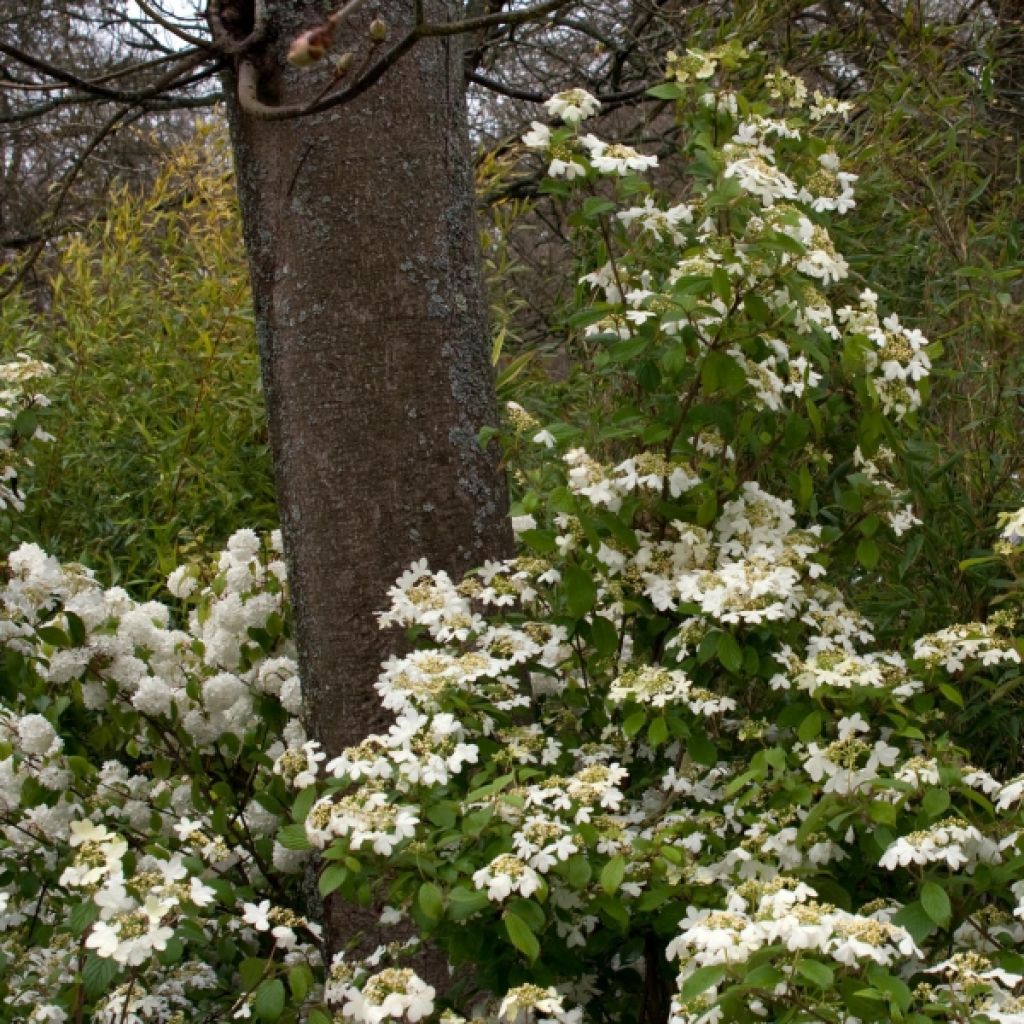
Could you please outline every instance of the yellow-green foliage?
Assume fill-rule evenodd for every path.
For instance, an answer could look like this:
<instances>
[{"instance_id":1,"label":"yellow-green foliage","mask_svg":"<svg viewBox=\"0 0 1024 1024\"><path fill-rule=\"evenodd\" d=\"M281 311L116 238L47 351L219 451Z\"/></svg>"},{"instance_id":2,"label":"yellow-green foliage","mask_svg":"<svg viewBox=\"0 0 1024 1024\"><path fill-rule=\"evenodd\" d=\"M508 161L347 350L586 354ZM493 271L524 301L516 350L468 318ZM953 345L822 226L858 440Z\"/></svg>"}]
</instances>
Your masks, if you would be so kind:
<instances>
[{"instance_id":1,"label":"yellow-green foliage","mask_svg":"<svg viewBox=\"0 0 1024 1024\"><path fill-rule=\"evenodd\" d=\"M48 309L29 315L25 298L11 298L0 312L0 346L6 355L26 348L54 364L57 373L47 389L54 403L44 425L58 439L38 452L28 508L9 528L19 539L33 539L64 559L79 559L143 589L177 564L188 548L215 548L238 526L268 527L274 520L273 495L243 247L226 143L221 132L206 127L186 146L171 153L150 191L141 197L122 191L111 196L106 210L88 229L66 240L49 285Z\"/></svg>"}]
</instances>

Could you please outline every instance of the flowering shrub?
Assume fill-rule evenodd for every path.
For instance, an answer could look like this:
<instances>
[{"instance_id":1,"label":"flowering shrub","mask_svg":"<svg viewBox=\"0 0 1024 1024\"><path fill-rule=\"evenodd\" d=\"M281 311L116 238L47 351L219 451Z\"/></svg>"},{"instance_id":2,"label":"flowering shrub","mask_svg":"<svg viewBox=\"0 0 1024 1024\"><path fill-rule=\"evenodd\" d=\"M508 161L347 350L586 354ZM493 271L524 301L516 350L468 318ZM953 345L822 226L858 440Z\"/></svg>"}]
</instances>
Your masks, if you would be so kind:
<instances>
[{"instance_id":1,"label":"flowering shrub","mask_svg":"<svg viewBox=\"0 0 1024 1024\"><path fill-rule=\"evenodd\" d=\"M574 321L595 377L595 410L544 421L514 405L507 444L520 494L512 514L522 553L454 580L420 561L393 586L380 626L408 630L412 649L383 665L377 689L395 724L330 758L304 733L279 544L240 530L216 560L172 572L169 601L142 603L27 544L11 554L2 591L0 709L0 987L6 1019L39 1021L306 1020L313 1022L496 1021L1024 1021L1024 856L1021 852L1024 777L1000 778L977 766L953 727L965 688L995 693L1019 674L1015 588L988 621L954 625L899 648L884 644L848 595L918 518L891 475L925 396L933 348L865 292L843 296L849 269L828 235L826 217L852 209L854 177L812 126L845 111L781 71L744 92L729 88L746 55L733 47L669 56L669 80L657 89L690 123L693 192L666 202L636 173L656 166L656 156L582 132L598 103L580 89L556 97L524 141L544 155L554 192L577 204L587 298ZM306 871L323 897L374 907L385 942L372 952L343 950L322 966ZM454 968L444 993L418 975L414 956L426 942ZM1003 520L995 554L1017 567L1023 531L1019 512Z\"/></svg>"},{"instance_id":2,"label":"flowering shrub","mask_svg":"<svg viewBox=\"0 0 1024 1024\"><path fill-rule=\"evenodd\" d=\"M541 421L518 404L509 409L520 496L513 518L523 553L455 581L420 562L398 580L380 624L407 628L417 648L385 664L377 687L396 724L325 763L303 831L290 826L286 841L322 852L321 891L385 905L382 925L401 920L448 956L456 978L443 1019L572 1020L1024 1020L1019 806L1024 785L977 768L951 731L964 680L993 689L1020 666L1013 609L922 637L907 651L886 649L846 595L850 573L871 573L881 558L880 534L902 537L918 518L889 475L925 395L934 347L879 306L871 291L833 304L850 271L829 237L825 216L854 208L853 177L810 127L845 110L778 71L753 95L730 91L724 73L742 68L744 53L730 49L669 59L671 81L655 90L690 117L695 186L684 200L667 202L632 172L653 167L656 157L582 133L595 102L576 89L547 105L562 127L535 122L523 141L544 155L552 192L579 203L576 223L597 263L580 281L594 296L574 318L596 377L601 422ZM326 987L345 1017L366 1021L425 1014L423 982L395 967L406 947L393 943L365 961L335 956ZM1001 544L1015 544L1016 516L1005 525Z\"/></svg>"},{"instance_id":3,"label":"flowering shrub","mask_svg":"<svg viewBox=\"0 0 1024 1024\"><path fill-rule=\"evenodd\" d=\"M278 972L286 972L293 996L300 999L313 986L320 928L296 911L302 858L273 839L291 810L284 779L298 779L288 749L303 750L298 679L290 641L283 565L276 550L248 531L239 531L212 565L178 569L170 578L171 601L138 603L121 588L104 589L82 566L62 566L35 545L22 545L8 558L8 578L0 593L0 638L5 652L0 705L0 954L4 1019L24 1021L160 1021L279 1015L286 997Z\"/></svg>"}]
</instances>

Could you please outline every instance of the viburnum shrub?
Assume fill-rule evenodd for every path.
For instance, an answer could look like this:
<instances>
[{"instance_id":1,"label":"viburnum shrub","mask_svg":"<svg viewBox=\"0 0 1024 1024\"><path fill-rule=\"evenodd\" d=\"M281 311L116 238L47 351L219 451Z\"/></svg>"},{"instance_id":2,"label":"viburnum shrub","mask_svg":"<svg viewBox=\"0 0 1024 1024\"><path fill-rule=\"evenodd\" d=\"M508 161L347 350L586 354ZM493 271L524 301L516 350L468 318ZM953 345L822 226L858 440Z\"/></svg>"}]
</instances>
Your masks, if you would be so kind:
<instances>
[{"instance_id":1,"label":"viburnum shrub","mask_svg":"<svg viewBox=\"0 0 1024 1024\"><path fill-rule=\"evenodd\" d=\"M1019 676L1016 583L988 621L956 625L889 650L850 600L917 518L886 471L898 463L925 393L933 348L865 292L847 291L848 267L830 241L826 218L853 208L853 182L818 125L845 112L782 71L739 90L747 56L730 47L669 57L669 79L655 94L676 101L689 127L692 191L668 201L642 179L656 159L583 131L598 103L580 89L557 95L525 139L547 162L553 190L578 203L587 295L575 320L595 378L593 419L577 408L548 424L515 405L506 442L519 493L513 517L521 553L455 580L418 562L392 588L380 625L409 631L410 653L384 664L377 687L395 725L330 759L303 732L283 567L275 543L241 530L212 562L174 571L168 601L141 603L26 544L10 555L0 618L4 654L0 715L0 1019L39 1021L467 1021L1024 1021L1023 777L996 777L977 767L955 727L964 689L1000 694ZM302 867L316 870L320 895L378 908L384 944L367 956L342 950L323 968ZM417 975L414 954L426 943L448 958L452 982L441 992ZM1024 555L1021 513L1001 521L995 554L1016 572Z\"/></svg>"},{"instance_id":2,"label":"viburnum shrub","mask_svg":"<svg viewBox=\"0 0 1024 1024\"><path fill-rule=\"evenodd\" d=\"M886 474L914 429L935 349L864 290L851 292L826 220L854 208L854 180L817 124L846 111L781 71L742 94L727 87L746 55L732 47L669 56L669 82L654 91L688 118L693 189L668 201L640 177L657 159L584 132L597 101L578 89L552 98L547 112L562 125L535 123L523 141L548 162L548 190L579 203L575 221L598 260L581 278L591 297L573 319L595 376L596 411L545 424L519 405L510 409L521 555L453 580L418 563L397 582L380 623L409 629L417 649L384 665L378 690L397 723L326 763L303 829L289 827L283 841L322 850L321 891L385 905L382 922L409 919L416 934L445 952L455 970L444 1019L663 1021L1024 1019L1016 991L1024 973L1018 814L1024 781L1001 781L974 766L949 725L961 703L960 678L995 689L1019 664L1013 603L989 619L922 637L906 651L878 649L871 624L845 597L918 518ZM402 947L384 947L371 962L334 958L326 995L356 1021L423 1017L435 1003L401 961ZM1020 551L1009 523L1001 540L1011 558ZM589 434L596 451L572 446Z\"/></svg>"}]
</instances>

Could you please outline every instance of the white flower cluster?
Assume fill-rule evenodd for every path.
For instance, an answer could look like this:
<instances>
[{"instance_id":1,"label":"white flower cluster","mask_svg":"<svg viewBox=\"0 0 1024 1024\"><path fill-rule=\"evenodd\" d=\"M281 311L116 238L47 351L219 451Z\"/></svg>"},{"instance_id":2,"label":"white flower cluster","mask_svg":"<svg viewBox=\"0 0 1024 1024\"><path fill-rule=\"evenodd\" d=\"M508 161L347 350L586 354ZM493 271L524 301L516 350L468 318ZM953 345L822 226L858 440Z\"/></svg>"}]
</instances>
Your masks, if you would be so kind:
<instances>
[{"instance_id":1,"label":"white flower cluster","mask_svg":"<svg viewBox=\"0 0 1024 1024\"><path fill-rule=\"evenodd\" d=\"M268 810L269 764L288 762L288 749L307 752L305 733L293 714L301 710L297 670L285 623L288 613L283 564L274 548L245 529L234 535L213 566L181 568L168 581L174 596L190 605L187 628L176 628L168 604L137 601L121 588L104 589L89 570L61 564L34 545L23 545L9 555L7 578L0 587L0 642L28 679L25 692L4 697L0 710L0 875L0 957L18 957L33 928L52 929L66 921L68 893L82 902L81 948L136 977L120 985L118 972L92 1010L97 1021L170 1019L222 985L196 953L161 962L172 942L199 943L211 921L257 940L258 930L231 903L230 879L260 879L265 871L294 872L306 855L273 841L288 805ZM63 1021L78 966L79 945L55 940L51 947L26 958L11 1000L34 1019ZM225 757L225 766L243 744L261 745L264 768L246 769L249 778L228 818L218 817L190 773ZM76 714L117 739L110 760L86 770L78 751L64 743L66 693L76 698ZM315 929L285 908L275 908L273 941L297 962L316 963ZM283 742L268 732L262 718L273 707L283 728ZM27 871L51 882L38 892L18 881Z\"/></svg>"},{"instance_id":2,"label":"white flower cluster","mask_svg":"<svg viewBox=\"0 0 1024 1024\"><path fill-rule=\"evenodd\" d=\"M26 652L34 649L37 628L69 630L71 621L82 624L83 643L49 649L41 673L51 683L63 685L79 680L89 707L98 711L112 704L127 705L145 715L176 715L198 748L208 748L227 734L241 738L253 725L254 699L261 693L275 697L293 715L302 708L294 653L286 643L270 660L252 639L251 630L280 629L285 607L284 564L278 556L265 561L260 540L249 529L235 533L219 560L215 587L207 588L189 617L188 631L172 627L169 606L153 601L139 604L120 588L104 589L88 570L62 566L35 545L24 544L8 557L9 577L0 594L6 616L0 628L4 642ZM183 580L195 578L177 571L171 583L183 594Z\"/></svg>"},{"instance_id":3,"label":"white flower cluster","mask_svg":"<svg viewBox=\"0 0 1024 1024\"><path fill-rule=\"evenodd\" d=\"M543 466L554 486L515 517L529 549L455 579L418 561L391 588L379 625L409 629L416 641L382 665L376 689L394 724L329 758L303 731L280 545L239 530L213 567L179 567L167 582L177 606L141 601L27 544L11 555L0 597L0 641L14 686L0 707L0 961L19 965L9 1001L16 1019L68 1021L98 963L111 981L88 1009L96 1021L272 1018L288 983L288 1019L326 1018L376 1024L433 1017L436 991L403 961L421 940L395 941L356 961L339 954L318 979L317 926L299 914L297 871L312 848L322 851L321 892L386 904L377 925L415 927L514 987L473 993L456 1008L491 1024L580 1024L589 1007L611 1020L631 1018L637 993L677 978L671 1024L709 1024L727 1018L718 998L737 985L754 1019L858 1020L836 1002L850 992L912 1020L915 1001L929 1019L1021 1021L1020 978L1001 957L1024 944L1024 883L1016 882L1023 839L1024 776L1004 782L969 764L943 730L940 696L957 695L941 674L1018 664L1009 613L922 637L910 658L876 648L870 624L825 579L835 522L806 495L799 503L776 495L727 417L707 416L722 393L754 419L798 418L829 372L819 347L844 340L861 355L881 407L897 419L916 407L928 363L923 340L862 297L859 309L834 312L822 292L848 274L818 216L851 208L853 180L830 151L795 160L807 122L841 109L784 72L770 76L769 95L804 121L768 117L713 81L743 58L731 45L669 57L670 90L706 90L695 115L730 125L710 190L671 205L647 196L608 222L637 241L638 258L612 258L584 279L608 301L588 338L596 345L669 340L673 424L664 449L625 457L616 435L606 464L579 446ZM565 127L534 125L526 144L547 151L552 175L623 177L655 160L577 131L600 107L588 93L572 89L546 104ZM898 535L915 517L885 476L887 453L855 456L861 494ZM68 719L86 721L108 763L84 766ZM547 449L559 442L519 406L509 408L515 431ZM1002 540L1015 549L1021 518L1006 518ZM452 1009L441 1024L468 1024Z\"/></svg>"},{"instance_id":4,"label":"white flower cluster","mask_svg":"<svg viewBox=\"0 0 1024 1024\"><path fill-rule=\"evenodd\" d=\"M971 872L979 863L996 864L1001 862L1000 846L1014 846L1017 836L1013 833L1002 845L985 836L975 827L957 819L937 822L930 827L901 837L888 847L879 862L881 867L891 870L912 865L943 864L952 872L965 868Z\"/></svg>"},{"instance_id":5,"label":"white flower cluster","mask_svg":"<svg viewBox=\"0 0 1024 1024\"><path fill-rule=\"evenodd\" d=\"M617 511L621 506L622 500L636 490L645 490L658 495L663 491L673 497L678 497L698 484L699 480L684 463L669 464L660 456L650 453L627 459L610 470L599 465L582 449L573 449L563 457L569 469L569 485L574 492L583 496L593 503Z\"/></svg>"},{"instance_id":6,"label":"white flower cluster","mask_svg":"<svg viewBox=\"0 0 1024 1024\"><path fill-rule=\"evenodd\" d=\"M689 908L680 925L680 933L666 948L667 958L680 960L682 982L696 968L720 963L745 961L762 948L779 943L789 950L819 953L841 964L853 965L864 959L886 966L912 955L921 955L909 932L888 921L884 913L868 916L849 913L818 901L814 891L799 880L780 875L766 883L746 882L727 894L724 910Z\"/></svg>"},{"instance_id":7,"label":"white flower cluster","mask_svg":"<svg viewBox=\"0 0 1024 1024\"><path fill-rule=\"evenodd\" d=\"M570 181L585 176L590 168L603 175L624 176L632 172L642 172L657 166L657 156L642 154L632 147L619 143L608 143L589 133L581 137L562 131L554 132L546 125L535 120L522 140L528 148L547 152L549 159L547 171L549 178L563 177ZM575 130L582 121L600 113L600 102L583 89L575 89L553 95L544 105L550 117L559 119Z\"/></svg>"},{"instance_id":8,"label":"white flower cluster","mask_svg":"<svg viewBox=\"0 0 1024 1024\"><path fill-rule=\"evenodd\" d=\"M26 442L50 442L54 438L35 423L34 410L45 409L50 403L46 395L35 391L36 382L51 375L53 371L50 365L23 353L14 360L0 364L0 464L0 509L10 508L20 512L24 510L24 496L18 482L32 463L26 451Z\"/></svg>"},{"instance_id":9,"label":"white flower cluster","mask_svg":"<svg viewBox=\"0 0 1024 1024\"><path fill-rule=\"evenodd\" d=\"M931 372L931 362L926 350L928 343L921 331L904 327L895 313L880 319L877 310L877 296L868 289L861 293L858 308L845 307L836 314L844 325L848 336L864 338L863 354L866 368L885 413L899 419L920 407L923 398L919 385Z\"/></svg>"},{"instance_id":10,"label":"white flower cluster","mask_svg":"<svg viewBox=\"0 0 1024 1024\"><path fill-rule=\"evenodd\" d=\"M993 622L975 622L954 625L917 639L914 644L914 658L929 666L940 666L949 673L961 672L969 665L975 663L984 666L996 666L1002 664L1021 664L1021 657L1005 624L997 620Z\"/></svg>"},{"instance_id":11,"label":"white flower cluster","mask_svg":"<svg viewBox=\"0 0 1024 1024\"><path fill-rule=\"evenodd\" d=\"M350 1018L357 1024L378 1024L404 1019L414 1023L433 1013L435 990L410 969L390 967L370 976L358 987L353 984L342 986L340 993L343 1018Z\"/></svg>"},{"instance_id":12,"label":"white flower cluster","mask_svg":"<svg viewBox=\"0 0 1024 1024\"><path fill-rule=\"evenodd\" d=\"M784 117L775 119L759 114L725 114L733 123L731 139L723 146L722 182L757 200L758 210L745 213L742 228L715 215L702 196L665 206L652 196L615 214L618 224L651 237L677 253L674 266L621 256L582 277L583 282L603 291L606 303L618 307L584 329L586 337L630 340L650 334L652 326L672 338L685 327L695 331L702 352L719 345L724 327L738 316L739 301L753 292L775 319L808 336L821 329L838 342L844 335L857 345L870 381L870 394L886 415L898 420L921 406L921 383L931 372L926 340L920 331L904 327L895 315L882 317L872 292L863 291L859 307L834 310L821 291L848 278L848 267L818 215L828 212L844 215L855 206L855 175L843 170L834 149L817 154L809 167L785 148L801 142L800 117L812 120L844 108L817 95L810 107L806 88L784 71L770 79L771 93L785 105ZM815 390L824 378L824 368L790 339L758 330L742 343L722 347L740 369L759 407L780 413ZM535 122L523 140L529 148L548 152L550 177L583 178L589 171L615 176L646 170L657 162L627 147L610 145L590 134L581 137ZM742 59L742 52L728 47L704 54L691 50L684 56L670 55L668 77L680 82L700 83ZM552 98L548 110L574 128L598 109L575 91ZM915 520L906 504L889 515L895 530L906 530ZM692 282L705 299L695 310L680 292ZM709 280L715 280L714 294L707 295Z\"/></svg>"},{"instance_id":13,"label":"white flower cluster","mask_svg":"<svg viewBox=\"0 0 1024 1024\"><path fill-rule=\"evenodd\" d=\"M998 523L1000 531L996 547L997 552L1005 556L1017 555L1024 546L1024 508L1012 512L1000 514Z\"/></svg>"},{"instance_id":14,"label":"white flower cluster","mask_svg":"<svg viewBox=\"0 0 1024 1024\"><path fill-rule=\"evenodd\" d=\"M896 485L885 476L885 468L891 465L895 458L894 453L887 446L881 446L872 458L865 457L858 445L854 452L854 463L873 488L881 507L880 511L894 534L899 538L915 526L921 525L922 521L914 512L912 506Z\"/></svg>"}]
</instances>

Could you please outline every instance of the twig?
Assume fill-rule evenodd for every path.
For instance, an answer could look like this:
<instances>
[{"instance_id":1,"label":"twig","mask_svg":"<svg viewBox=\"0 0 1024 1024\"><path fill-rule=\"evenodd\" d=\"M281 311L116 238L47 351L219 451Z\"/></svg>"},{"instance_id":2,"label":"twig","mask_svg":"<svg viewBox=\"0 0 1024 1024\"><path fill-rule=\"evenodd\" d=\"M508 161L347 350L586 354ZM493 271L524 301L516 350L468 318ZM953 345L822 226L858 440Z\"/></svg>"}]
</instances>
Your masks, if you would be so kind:
<instances>
[{"instance_id":1,"label":"twig","mask_svg":"<svg viewBox=\"0 0 1024 1024\"><path fill-rule=\"evenodd\" d=\"M250 60L243 59L239 62L237 78L238 103L246 113L264 120L285 120L320 113L353 99L369 89L407 52L421 39L445 37L463 34L496 25L513 25L535 20L564 6L572 0L545 0L545 2L512 13L485 15L460 21L433 24L423 21L423 5L417 1L415 26L360 77L353 81L349 86L307 102L278 105L264 103L259 97L259 83L257 70ZM355 7L361 6L362 0L352 0L335 16L339 21Z\"/></svg>"},{"instance_id":2,"label":"twig","mask_svg":"<svg viewBox=\"0 0 1024 1024\"><path fill-rule=\"evenodd\" d=\"M53 225L72 186L92 154L97 148L128 116L134 107L124 107L104 123L79 155L65 174L56 193L46 218L47 225ZM0 300L4 299L23 281L45 247L46 241L45 237L34 245L31 251L8 284L0 293ZM142 115L143 111L139 111L132 117L132 121Z\"/></svg>"},{"instance_id":3,"label":"twig","mask_svg":"<svg viewBox=\"0 0 1024 1024\"><path fill-rule=\"evenodd\" d=\"M170 33L191 46L200 48L204 50L210 50L215 48L211 42L198 38L185 31L162 15L145 0L134 0L137 6L154 22Z\"/></svg>"}]
</instances>

